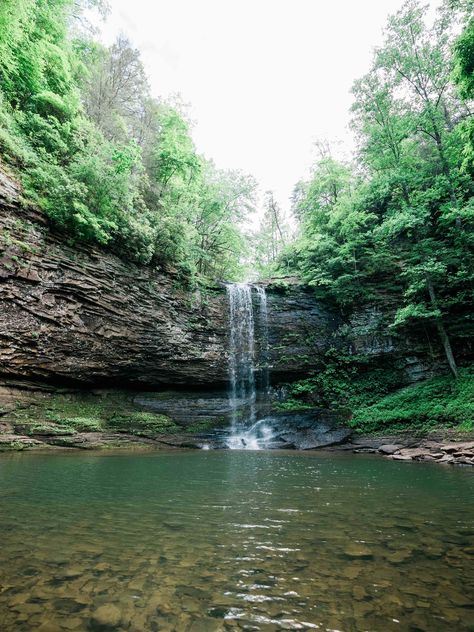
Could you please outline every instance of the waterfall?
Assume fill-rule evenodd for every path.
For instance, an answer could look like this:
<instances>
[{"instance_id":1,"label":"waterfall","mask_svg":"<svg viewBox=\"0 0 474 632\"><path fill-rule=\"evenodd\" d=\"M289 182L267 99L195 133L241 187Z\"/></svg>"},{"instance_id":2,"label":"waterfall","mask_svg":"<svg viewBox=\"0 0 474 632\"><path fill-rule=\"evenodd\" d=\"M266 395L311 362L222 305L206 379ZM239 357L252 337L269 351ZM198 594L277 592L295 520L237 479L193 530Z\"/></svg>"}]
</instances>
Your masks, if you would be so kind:
<instances>
[{"instance_id":1,"label":"waterfall","mask_svg":"<svg viewBox=\"0 0 474 632\"><path fill-rule=\"evenodd\" d=\"M257 421L257 391L255 373L256 369L255 324L252 296L252 286L244 283L226 285L229 305L229 401L231 412L231 426L227 444L230 449L261 449L269 439L270 432L263 420ZM261 371L261 394L267 398L269 383L268 358L268 318L266 294L264 288L256 287L259 300L259 312L257 322L261 339L260 344L259 364Z\"/></svg>"},{"instance_id":2,"label":"waterfall","mask_svg":"<svg viewBox=\"0 0 474 632\"><path fill-rule=\"evenodd\" d=\"M261 367L261 387L264 397L268 399L269 383L269 351L268 328L268 313L266 292L263 287L257 286L257 292L259 299L259 305L260 315L259 315L261 334L261 359L260 363Z\"/></svg>"}]
</instances>

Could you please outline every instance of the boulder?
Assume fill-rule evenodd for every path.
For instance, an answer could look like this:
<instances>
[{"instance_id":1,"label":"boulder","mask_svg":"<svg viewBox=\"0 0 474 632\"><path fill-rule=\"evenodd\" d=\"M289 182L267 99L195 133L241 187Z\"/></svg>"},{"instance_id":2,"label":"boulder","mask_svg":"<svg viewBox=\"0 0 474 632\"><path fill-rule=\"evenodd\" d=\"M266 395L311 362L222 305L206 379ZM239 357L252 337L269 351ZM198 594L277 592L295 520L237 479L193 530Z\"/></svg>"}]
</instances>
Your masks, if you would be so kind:
<instances>
[{"instance_id":1,"label":"boulder","mask_svg":"<svg viewBox=\"0 0 474 632\"><path fill-rule=\"evenodd\" d=\"M390 455L395 453L399 451L403 446L398 444L385 444L381 446L377 450L383 454Z\"/></svg>"},{"instance_id":2,"label":"boulder","mask_svg":"<svg viewBox=\"0 0 474 632\"><path fill-rule=\"evenodd\" d=\"M308 450L322 448L344 443L351 437L352 431L347 427L343 425L348 413L318 409L313 410L292 412L288 411L275 414L265 419L265 423L272 431L272 447L283 448L292 448L300 450Z\"/></svg>"}]
</instances>

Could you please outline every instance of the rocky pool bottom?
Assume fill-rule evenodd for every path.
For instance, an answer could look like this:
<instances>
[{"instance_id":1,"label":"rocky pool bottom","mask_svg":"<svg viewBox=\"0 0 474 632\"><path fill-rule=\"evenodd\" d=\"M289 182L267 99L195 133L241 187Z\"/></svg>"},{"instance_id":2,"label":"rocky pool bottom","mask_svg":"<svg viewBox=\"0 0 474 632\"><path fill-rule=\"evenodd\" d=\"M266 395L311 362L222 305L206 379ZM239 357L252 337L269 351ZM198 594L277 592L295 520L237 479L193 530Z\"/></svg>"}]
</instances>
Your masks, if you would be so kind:
<instances>
[{"instance_id":1,"label":"rocky pool bottom","mask_svg":"<svg viewBox=\"0 0 474 632\"><path fill-rule=\"evenodd\" d=\"M446 468L350 455L294 452L180 451L117 455L94 452L6 454L0 456L0 533L0 627L1 631L131 631L310 630L353 632L368 630L466 631L474 629L474 479L471 468Z\"/></svg>"}]
</instances>

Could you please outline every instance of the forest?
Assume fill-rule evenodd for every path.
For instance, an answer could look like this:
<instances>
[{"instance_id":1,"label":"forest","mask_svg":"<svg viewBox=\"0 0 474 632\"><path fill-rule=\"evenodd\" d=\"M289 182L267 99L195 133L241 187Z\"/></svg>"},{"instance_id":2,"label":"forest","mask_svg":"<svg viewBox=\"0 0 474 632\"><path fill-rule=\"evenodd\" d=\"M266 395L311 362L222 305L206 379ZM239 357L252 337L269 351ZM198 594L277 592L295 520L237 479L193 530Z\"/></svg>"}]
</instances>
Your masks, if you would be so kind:
<instances>
[{"instance_id":1,"label":"forest","mask_svg":"<svg viewBox=\"0 0 474 632\"><path fill-rule=\"evenodd\" d=\"M367 307L390 314L384 325L394 338L408 336L424 341L429 350L442 349L446 373L452 374L406 388L395 367L374 367L370 357L331 351L324 360L324 369L291 386L292 399L285 405L291 408L311 399L328 406L348 405L353 412L352 425L362 431L409 428L421 431L443 425L472 427L472 370L459 367L450 339L456 338L458 350L468 348L473 336L474 156L474 22L471 3L444 2L433 21L428 7L415 0L409 0L386 24L384 45L375 50L372 67L353 85L352 129L357 141L357 153L350 162L336 159L329 143L318 143L318 156L309 181L302 181L294 188L293 211L299 226L298 238L287 246L279 239L277 265L281 274L297 273L314 291L321 301L349 315Z\"/></svg>"},{"instance_id":2,"label":"forest","mask_svg":"<svg viewBox=\"0 0 474 632\"><path fill-rule=\"evenodd\" d=\"M358 632L472 632L474 628L474 299L474 0L367 0L360 2L217 0L0 0L0 569L0 632L209 632L303 630ZM311 136L318 130L332 131L339 123L345 142ZM176 85L196 103L169 96ZM252 164L259 181L240 165ZM200 151L211 146L216 162Z\"/></svg>"},{"instance_id":3,"label":"forest","mask_svg":"<svg viewBox=\"0 0 474 632\"><path fill-rule=\"evenodd\" d=\"M191 124L179 99L169 103L152 96L140 54L125 36L120 36L109 49L93 40L93 31L84 14L91 6L106 13L108 7L100 0L4 0L0 7L0 152L3 159L20 174L26 197L45 211L53 224L76 241L88 241L109 249L126 259L145 265L175 269L183 280L233 278L242 274L241 260L246 248L242 225L253 210L256 184L253 178L237 171L222 171L197 153L191 137Z\"/></svg>"},{"instance_id":4,"label":"forest","mask_svg":"<svg viewBox=\"0 0 474 632\"><path fill-rule=\"evenodd\" d=\"M3 160L22 181L25 198L43 209L54 226L73 242L89 242L116 253L124 260L176 273L182 284L194 287L225 281L296 276L313 289L318 299L346 314L361 306L391 305L394 317L387 325L394 335L410 329L422 336L434 331L453 377L459 372L450 337L468 341L473 335L474 157L474 25L472 0L445 0L434 17L419 0L407 0L386 25L383 45L374 50L372 67L353 84L352 130L358 145L351 159L339 160L331 143L320 140L310 179L298 182L293 192L291 219L286 216L269 190L266 194L259 229L251 229L257 202L257 181L240 171L222 170L198 153L192 140L192 124L180 99L164 100L152 95L140 53L123 34L108 48L97 42L86 12L92 8L106 16L108 6L101 0L4 0L0 8L0 151ZM346 359L328 359L328 365L343 375Z\"/></svg>"},{"instance_id":5,"label":"forest","mask_svg":"<svg viewBox=\"0 0 474 632\"><path fill-rule=\"evenodd\" d=\"M474 19L469 22L460 36L454 35L465 13L456 11L452 3L444 5L434 23L428 27L427 8L415 1L410 1L388 22L384 46L376 50L372 67L353 87L352 126L358 140L358 152L352 163L334 160L329 146L321 144L310 182L302 182L295 188L294 211L301 225L299 239L281 254L280 267L298 271L322 299L337 303L344 311L363 304L392 303L398 307L391 326L395 330L409 326L423 326L428 323L436 328L452 373L456 377L457 371L445 322L468 339L472 334L474 171L473 80L474 58Z\"/></svg>"}]
</instances>

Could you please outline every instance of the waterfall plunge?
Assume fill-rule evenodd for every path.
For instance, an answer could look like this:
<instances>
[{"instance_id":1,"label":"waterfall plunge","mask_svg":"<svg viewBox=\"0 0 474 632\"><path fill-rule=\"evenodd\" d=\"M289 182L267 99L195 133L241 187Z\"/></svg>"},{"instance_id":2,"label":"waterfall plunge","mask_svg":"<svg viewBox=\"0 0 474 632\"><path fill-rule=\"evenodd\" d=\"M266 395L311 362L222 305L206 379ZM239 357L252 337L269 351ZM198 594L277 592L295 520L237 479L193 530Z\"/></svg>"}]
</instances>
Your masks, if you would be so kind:
<instances>
[{"instance_id":1,"label":"waterfall plunge","mask_svg":"<svg viewBox=\"0 0 474 632\"><path fill-rule=\"evenodd\" d=\"M227 440L227 447L231 449L246 449L253 450L262 449L272 439L272 430L265 424L265 420L256 421L256 411L257 395L268 396L269 381L268 360L268 327L266 294L264 288L256 287L259 301L259 313L257 322L259 326L261 337L260 354L261 376L261 393L257 393L255 374L256 367L255 336L255 323L252 296L252 286L241 283L228 285L227 290L229 305L229 379L230 383L229 400L231 411L231 425L230 434Z\"/></svg>"}]
</instances>

